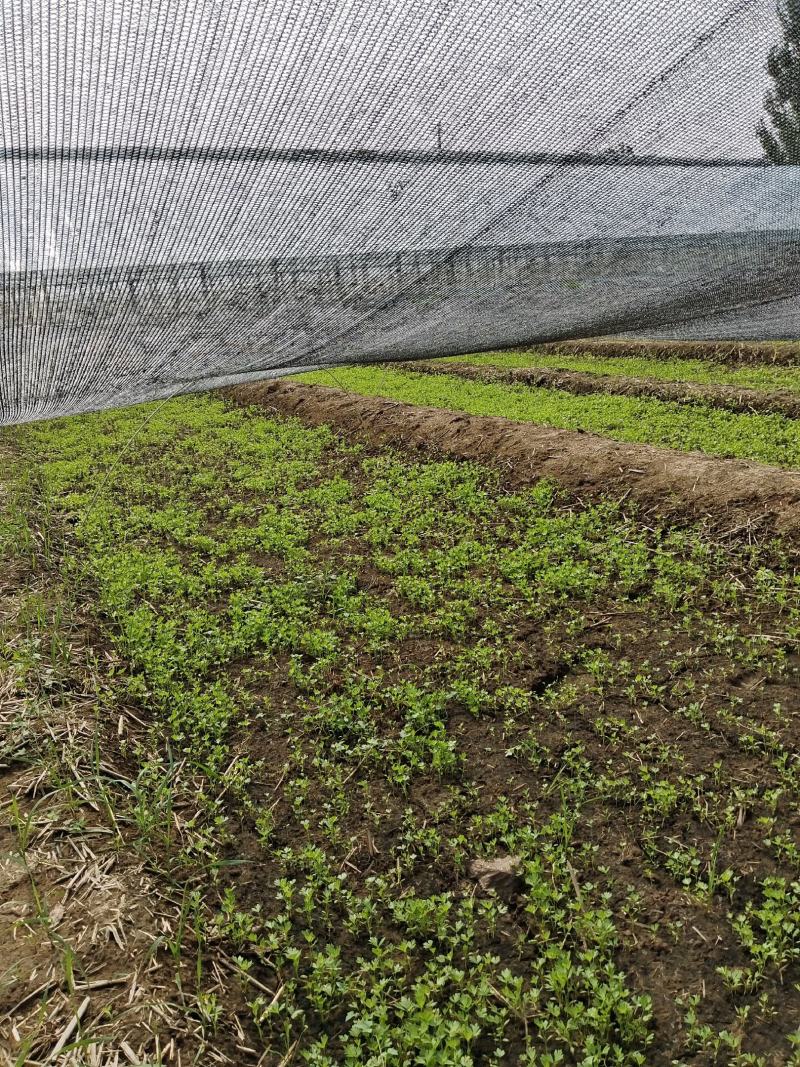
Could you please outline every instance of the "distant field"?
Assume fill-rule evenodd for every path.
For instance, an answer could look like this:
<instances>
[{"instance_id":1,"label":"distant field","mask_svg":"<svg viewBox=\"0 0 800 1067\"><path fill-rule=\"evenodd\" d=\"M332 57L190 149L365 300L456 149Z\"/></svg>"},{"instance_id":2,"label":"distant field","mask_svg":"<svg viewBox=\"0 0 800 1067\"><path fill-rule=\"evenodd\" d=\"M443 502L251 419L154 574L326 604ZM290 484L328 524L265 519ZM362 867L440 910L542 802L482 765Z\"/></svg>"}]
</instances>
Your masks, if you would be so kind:
<instances>
[{"instance_id":1,"label":"distant field","mask_svg":"<svg viewBox=\"0 0 800 1067\"><path fill-rule=\"evenodd\" d=\"M734 413L697 404L687 405L654 399L597 394L577 396L565 391L469 381L454 376L433 376L383 367L363 366L297 376L298 381L337 386L361 395L391 398L408 403L467 412L473 415L499 416L515 421L540 423L566 429L590 431L621 441L639 442L683 450L699 450L713 455L742 458L791 468L800 466L800 423L779 415L755 415Z\"/></svg>"},{"instance_id":2,"label":"distant field","mask_svg":"<svg viewBox=\"0 0 800 1067\"><path fill-rule=\"evenodd\" d=\"M535 349L527 351L504 351L471 354L440 360L443 364L464 362L476 365L486 365L509 368L542 367L564 369L617 377L634 377L676 382L680 381L737 386L756 389L783 390L800 393L800 367L773 365L736 367L708 360L686 358L664 359L649 359L645 357L559 354Z\"/></svg>"}]
</instances>

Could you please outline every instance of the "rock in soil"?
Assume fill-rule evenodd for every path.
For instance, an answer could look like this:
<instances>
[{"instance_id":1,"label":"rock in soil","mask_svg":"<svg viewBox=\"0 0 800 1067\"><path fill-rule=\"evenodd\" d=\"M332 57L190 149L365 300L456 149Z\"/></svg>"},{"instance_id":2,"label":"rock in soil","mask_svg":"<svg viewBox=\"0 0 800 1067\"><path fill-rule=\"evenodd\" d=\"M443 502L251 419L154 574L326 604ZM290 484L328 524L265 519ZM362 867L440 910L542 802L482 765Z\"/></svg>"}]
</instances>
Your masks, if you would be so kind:
<instances>
[{"instance_id":1,"label":"rock in soil","mask_svg":"<svg viewBox=\"0 0 800 1067\"><path fill-rule=\"evenodd\" d=\"M477 881L481 889L488 892L492 890L502 897L509 898L521 889L522 881L520 876L521 858L513 856L508 856L489 859L473 859L469 866L469 876Z\"/></svg>"}]
</instances>

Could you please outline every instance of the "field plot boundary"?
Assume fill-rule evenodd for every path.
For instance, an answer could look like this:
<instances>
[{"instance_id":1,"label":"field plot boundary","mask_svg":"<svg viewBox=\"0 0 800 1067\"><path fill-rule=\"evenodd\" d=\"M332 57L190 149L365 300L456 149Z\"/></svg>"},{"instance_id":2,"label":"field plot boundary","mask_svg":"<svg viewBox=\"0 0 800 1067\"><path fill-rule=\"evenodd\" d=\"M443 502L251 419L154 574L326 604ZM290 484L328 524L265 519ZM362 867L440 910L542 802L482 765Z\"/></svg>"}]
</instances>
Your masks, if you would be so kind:
<instances>
[{"instance_id":1,"label":"field plot boundary","mask_svg":"<svg viewBox=\"0 0 800 1067\"><path fill-rule=\"evenodd\" d=\"M658 381L637 377L616 377L606 374L533 367L526 369L480 366L464 362L443 363L427 361L401 362L392 364L392 368L417 373L453 376L486 383L502 383L562 390L576 395L599 394L654 398L670 402L694 403L739 413L780 414L790 418L800 418L800 398L787 391L772 391L721 385L709 385L691 382Z\"/></svg>"},{"instance_id":2,"label":"field plot boundary","mask_svg":"<svg viewBox=\"0 0 800 1067\"><path fill-rule=\"evenodd\" d=\"M514 422L496 416L472 416L458 411L423 407L381 398L368 397L334 388L283 381L274 381L224 389L221 394L240 405L259 405L280 414L297 416L311 425L327 424L378 445L392 444L498 465L511 485L520 485L546 477L555 479L568 489L581 495L630 497L651 512L674 517L706 517L722 529L757 528L791 534L800 533L800 474L748 461L710 457L696 452L681 452L651 446L614 441L596 434Z\"/></svg>"}]
</instances>

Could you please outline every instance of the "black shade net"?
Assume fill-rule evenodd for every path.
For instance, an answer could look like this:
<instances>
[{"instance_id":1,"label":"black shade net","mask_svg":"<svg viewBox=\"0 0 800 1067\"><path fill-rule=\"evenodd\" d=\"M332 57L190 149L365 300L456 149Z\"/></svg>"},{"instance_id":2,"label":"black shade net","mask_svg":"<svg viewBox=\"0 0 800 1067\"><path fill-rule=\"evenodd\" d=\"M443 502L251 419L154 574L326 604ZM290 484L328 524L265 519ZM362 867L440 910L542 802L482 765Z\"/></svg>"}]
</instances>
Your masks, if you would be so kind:
<instances>
[{"instance_id":1,"label":"black shade net","mask_svg":"<svg viewBox=\"0 0 800 1067\"><path fill-rule=\"evenodd\" d=\"M769 88L766 57L784 33L773 0L341 0L11 0L2 7L0 230L3 256L0 421L13 422L112 406L213 386L345 363L414 358L623 331L685 337L794 337L800 332L800 166L767 164L756 132Z\"/></svg>"}]
</instances>

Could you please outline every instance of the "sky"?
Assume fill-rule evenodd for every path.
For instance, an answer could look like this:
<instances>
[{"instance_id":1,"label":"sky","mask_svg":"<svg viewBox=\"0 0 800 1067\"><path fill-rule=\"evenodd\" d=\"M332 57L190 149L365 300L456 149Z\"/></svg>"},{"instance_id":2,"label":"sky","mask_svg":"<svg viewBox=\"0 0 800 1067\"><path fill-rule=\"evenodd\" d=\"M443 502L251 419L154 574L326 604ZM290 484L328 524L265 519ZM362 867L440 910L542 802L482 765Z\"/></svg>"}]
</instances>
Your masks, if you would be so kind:
<instances>
[{"instance_id":1,"label":"sky","mask_svg":"<svg viewBox=\"0 0 800 1067\"><path fill-rule=\"evenodd\" d=\"M608 135L627 137L637 150L659 145L668 151L752 154L757 147L752 133L764 97L766 53L779 34L773 0L506 0L162 0L4 0L1 11L3 41L0 116L3 144L197 143L340 144L367 146L433 146L434 125L441 120L447 147L573 148L589 140L653 81L657 84ZM709 37L679 70L669 69L705 36Z\"/></svg>"},{"instance_id":2,"label":"sky","mask_svg":"<svg viewBox=\"0 0 800 1067\"><path fill-rule=\"evenodd\" d=\"M3 268L0 407L12 418L161 395L188 377L199 381L268 360L296 365L368 352L450 350L479 336L492 345L588 327L616 308L638 315L642 301L657 305L732 277L734 302L744 273L768 290L773 276L785 282L800 222L800 167L744 167L736 162L761 156L755 130L763 111L768 51L781 37L774 0L2 0L0 6L0 252ZM453 247L547 244L526 259L537 280L501 288L481 274L448 304L435 280L410 280L384 257L378 282L360 281L341 299L323 271L273 289L244 308L236 280L229 300L222 286L199 317L189 287L178 327L168 301L173 279L203 276L188 263L437 250L428 261L445 264ZM624 147L636 156L730 160L728 166L575 166L429 162L296 162L32 158L25 153L93 147L436 149L440 128L443 149L604 153ZM129 282L140 266L171 263L178 271L153 271L161 301L128 300ZM213 273L251 281L270 272L225 267ZM563 284L574 260L585 279Z\"/></svg>"},{"instance_id":3,"label":"sky","mask_svg":"<svg viewBox=\"0 0 800 1067\"><path fill-rule=\"evenodd\" d=\"M6 148L117 145L434 148L440 123L444 148L598 152L626 144L636 153L743 159L761 154L754 130L763 110L767 50L780 36L772 0L307 0L5 0L0 9L0 139ZM793 226L794 176L776 192L774 179L719 175L719 185L664 173L651 179L620 171L599 179L584 172L548 176L534 170L383 169L213 164L67 164L8 160L0 164L0 232L6 270L237 255L248 244L269 254L363 249L365 241L424 248L437 240L464 244L483 232L492 241L516 218L517 240L625 234L641 225L718 227L720 213L751 227L766 214Z\"/></svg>"}]
</instances>

